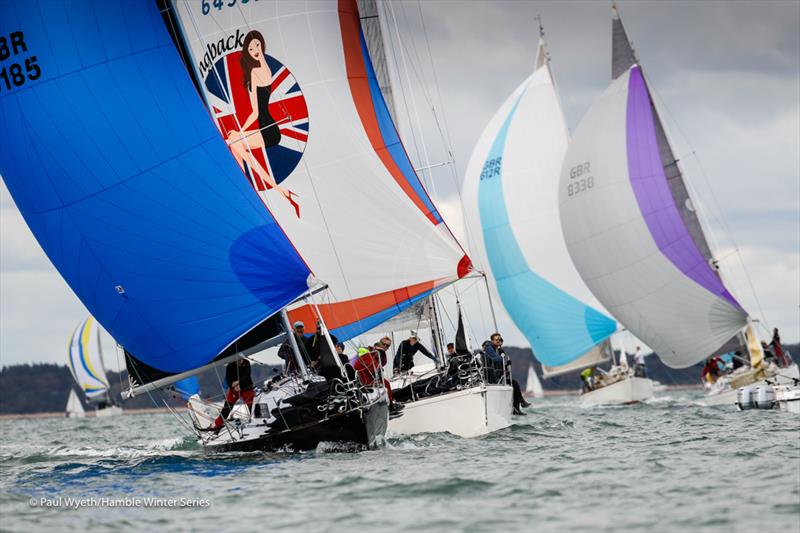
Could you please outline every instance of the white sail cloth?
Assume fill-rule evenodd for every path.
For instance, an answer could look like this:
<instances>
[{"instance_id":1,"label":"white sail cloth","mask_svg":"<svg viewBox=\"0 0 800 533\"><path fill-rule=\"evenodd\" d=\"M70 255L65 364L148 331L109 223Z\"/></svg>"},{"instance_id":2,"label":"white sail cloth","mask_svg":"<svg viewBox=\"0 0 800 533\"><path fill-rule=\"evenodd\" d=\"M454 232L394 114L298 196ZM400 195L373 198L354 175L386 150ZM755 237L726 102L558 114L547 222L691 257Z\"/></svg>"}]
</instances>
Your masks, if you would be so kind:
<instances>
[{"instance_id":1,"label":"white sail cloth","mask_svg":"<svg viewBox=\"0 0 800 533\"><path fill-rule=\"evenodd\" d=\"M616 323L595 308L602 309L581 279L572 262L564 242L558 208L559 180L561 165L569 139L555 85L540 41L536 70L514 92L497 112L482 134L472 154L462 189L462 196L473 258L480 267L491 274L492 287L506 311L529 342L537 359L549 367L565 365L587 356L596 363L595 348L616 330Z\"/></svg>"},{"instance_id":2,"label":"white sail cloth","mask_svg":"<svg viewBox=\"0 0 800 533\"><path fill-rule=\"evenodd\" d=\"M255 188L315 274L329 287L327 302L340 305L322 307L328 326L341 340L370 329L442 285L468 272L468 260L422 187L398 137L375 78L363 38L354 1L287 2L262 0L233 8L204 12L200 2L178 1L175 8L207 103L224 137L228 138L234 155L239 155ZM255 41L247 39L250 32L258 32L269 71L254 67L251 82L268 88L267 97L245 88L241 58ZM313 320L312 313L293 312L292 319ZM246 136L239 133L254 112L259 119L248 126ZM262 166L275 183L258 172ZM281 135L265 133L277 128Z\"/></svg>"},{"instance_id":3,"label":"white sail cloth","mask_svg":"<svg viewBox=\"0 0 800 533\"><path fill-rule=\"evenodd\" d=\"M581 121L566 155L561 175L560 204L562 225L568 249L576 267L590 289L612 315L653 349L668 366L679 368L690 366L705 358L738 332L746 323L747 314L724 287L717 274L697 249L681 219L670 192L659 155L654 122L656 111L639 66L635 65L615 80Z\"/></svg>"}]
</instances>

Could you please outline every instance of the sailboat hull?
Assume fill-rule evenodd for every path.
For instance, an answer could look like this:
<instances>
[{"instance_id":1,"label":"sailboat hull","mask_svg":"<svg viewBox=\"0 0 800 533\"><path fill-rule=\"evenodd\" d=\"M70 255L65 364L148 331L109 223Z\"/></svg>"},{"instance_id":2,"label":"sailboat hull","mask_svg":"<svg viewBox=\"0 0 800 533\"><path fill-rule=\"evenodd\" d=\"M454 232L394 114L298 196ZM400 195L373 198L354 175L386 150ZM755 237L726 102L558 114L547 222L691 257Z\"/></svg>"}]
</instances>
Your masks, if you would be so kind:
<instances>
[{"instance_id":1,"label":"sailboat hull","mask_svg":"<svg viewBox=\"0 0 800 533\"><path fill-rule=\"evenodd\" d=\"M779 409L794 414L800 414L800 386L796 385L780 385L774 387L776 403Z\"/></svg>"},{"instance_id":2,"label":"sailboat hull","mask_svg":"<svg viewBox=\"0 0 800 533\"><path fill-rule=\"evenodd\" d=\"M111 406L100 409L99 407L95 412L95 417L105 417L118 416L123 414L122 408L118 406Z\"/></svg>"},{"instance_id":3,"label":"sailboat hull","mask_svg":"<svg viewBox=\"0 0 800 533\"><path fill-rule=\"evenodd\" d=\"M768 385L767 381L763 380L755 381L749 381L741 378L737 381L726 379L726 383L721 383L715 386L714 390L706 395L704 402L706 406L728 406L733 407L736 405L738 388L745 386L755 387ZM768 376L770 381L779 385L792 383L794 379L800 379L800 370L796 363L784 369L769 371Z\"/></svg>"},{"instance_id":4,"label":"sailboat hull","mask_svg":"<svg viewBox=\"0 0 800 533\"><path fill-rule=\"evenodd\" d=\"M654 397L653 384L650 379L637 377L630 377L607 386L584 393L580 396L580 406L587 407L602 405L621 405L638 403L650 399Z\"/></svg>"},{"instance_id":5,"label":"sailboat hull","mask_svg":"<svg viewBox=\"0 0 800 533\"><path fill-rule=\"evenodd\" d=\"M424 433L439 433L446 432L465 438L477 437L511 426L513 392L512 387L505 385L481 385L471 388L445 393L411 402L407 402L401 416L389 420L388 436L400 436Z\"/></svg>"},{"instance_id":6,"label":"sailboat hull","mask_svg":"<svg viewBox=\"0 0 800 533\"><path fill-rule=\"evenodd\" d=\"M268 451L302 451L315 449L322 443L341 444L342 448L347 450L379 447L387 430L388 416L388 404L386 400L382 400L339 414L333 415L325 419L278 432L267 431L249 438L217 443L211 442L204 445L205 452L210 453Z\"/></svg>"}]
</instances>

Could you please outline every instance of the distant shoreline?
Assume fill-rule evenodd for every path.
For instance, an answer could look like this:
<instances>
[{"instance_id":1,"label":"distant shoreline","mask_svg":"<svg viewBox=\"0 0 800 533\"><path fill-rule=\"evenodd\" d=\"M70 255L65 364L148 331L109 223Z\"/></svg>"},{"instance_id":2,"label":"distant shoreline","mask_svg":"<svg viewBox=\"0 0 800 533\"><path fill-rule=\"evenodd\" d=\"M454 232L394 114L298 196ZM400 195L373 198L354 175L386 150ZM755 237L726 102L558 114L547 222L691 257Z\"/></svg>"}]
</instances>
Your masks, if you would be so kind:
<instances>
[{"instance_id":1,"label":"distant shoreline","mask_svg":"<svg viewBox=\"0 0 800 533\"><path fill-rule=\"evenodd\" d=\"M34 419L47 418L66 418L65 412L45 412L41 413L26 413L0 414L0 420ZM134 415L170 413L170 410L166 408L147 408L123 409L122 416ZM86 413L86 417L96 417L95 412L89 409ZM174 411L184 411L186 408L175 408Z\"/></svg>"}]
</instances>

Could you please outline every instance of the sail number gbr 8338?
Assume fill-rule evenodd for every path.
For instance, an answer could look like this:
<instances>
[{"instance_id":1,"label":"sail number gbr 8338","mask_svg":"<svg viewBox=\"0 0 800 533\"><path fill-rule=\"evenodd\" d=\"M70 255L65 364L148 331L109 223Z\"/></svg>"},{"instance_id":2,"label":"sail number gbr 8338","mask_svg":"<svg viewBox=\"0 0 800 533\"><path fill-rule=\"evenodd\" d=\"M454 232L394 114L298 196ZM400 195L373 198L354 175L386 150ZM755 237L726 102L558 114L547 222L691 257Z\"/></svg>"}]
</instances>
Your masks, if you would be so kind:
<instances>
[{"instance_id":1,"label":"sail number gbr 8338","mask_svg":"<svg viewBox=\"0 0 800 533\"><path fill-rule=\"evenodd\" d=\"M568 182L567 191L569 196L573 196L593 188L594 184L594 177L590 174L591 170L590 163L588 161L571 168L570 171L570 181Z\"/></svg>"}]
</instances>

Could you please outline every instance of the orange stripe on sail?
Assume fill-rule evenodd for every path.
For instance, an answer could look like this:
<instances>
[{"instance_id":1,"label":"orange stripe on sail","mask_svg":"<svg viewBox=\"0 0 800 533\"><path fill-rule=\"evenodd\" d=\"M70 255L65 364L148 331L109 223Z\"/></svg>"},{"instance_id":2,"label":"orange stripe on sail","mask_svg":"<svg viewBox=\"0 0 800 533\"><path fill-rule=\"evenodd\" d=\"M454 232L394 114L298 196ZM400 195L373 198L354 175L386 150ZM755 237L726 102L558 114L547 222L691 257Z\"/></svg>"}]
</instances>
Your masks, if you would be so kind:
<instances>
[{"instance_id":1,"label":"orange stripe on sail","mask_svg":"<svg viewBox=\"0 0 800 533\"><path fill-rule=\"evenodd\" d=\"M414 297L433 289L447 280L430 281L347 301L319 305L319 309L328 328L332 330L349 325L407 301ZM296 321L301 321L308 326L315 324L316 320L316 315L313 308L308 304L288 312L289 317L292 324Z\"/></svg>"},{"instance_id":2,"label":"orange stripe on sail","mask_svg":"<svg viewBox=\"0 0 800 533\"><path fill-rule=\"evenodd\" d=\"M386 168L400 187L433 224L437 224L435 216L425 205L408 182L386 147L377 120L374 108L361 47L360 36L361 29L358 10L355 0L339 0L339 15L348 80L355 105L365 131L373 148Z\"/></svg>"}]
</instances>

